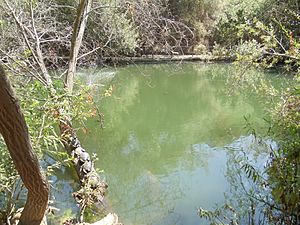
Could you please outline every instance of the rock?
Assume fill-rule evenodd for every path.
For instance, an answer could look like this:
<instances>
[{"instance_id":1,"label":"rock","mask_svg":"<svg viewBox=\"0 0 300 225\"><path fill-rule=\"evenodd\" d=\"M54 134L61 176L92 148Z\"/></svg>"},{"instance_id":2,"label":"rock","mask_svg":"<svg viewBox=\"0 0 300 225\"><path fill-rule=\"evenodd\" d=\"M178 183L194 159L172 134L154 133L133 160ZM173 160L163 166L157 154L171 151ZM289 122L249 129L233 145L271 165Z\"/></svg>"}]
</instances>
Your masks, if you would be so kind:
<instances>
[{"instance_id":1,"label":"rock","mask_svg":"<svg viewBox=\"0 0 300 225\"><path fill-rule=\"evenodd\" d=\"M108 215L99 221L96 222L89 225L121 225L123 224L119 222L119 219L117 215L113 213L109 213Z\"/></svg>"}]
</instances>

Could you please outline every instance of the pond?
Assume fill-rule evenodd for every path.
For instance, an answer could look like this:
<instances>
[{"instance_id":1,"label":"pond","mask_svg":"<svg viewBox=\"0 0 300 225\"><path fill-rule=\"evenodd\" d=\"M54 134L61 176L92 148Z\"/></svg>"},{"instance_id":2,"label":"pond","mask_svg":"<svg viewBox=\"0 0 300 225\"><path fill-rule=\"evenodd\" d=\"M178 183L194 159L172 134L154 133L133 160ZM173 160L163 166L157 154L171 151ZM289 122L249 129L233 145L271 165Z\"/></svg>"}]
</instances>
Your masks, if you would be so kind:
<instances>
[{"instance_id":1,"label":"pond","mask_svg":"<svg viewBox=\"0 0 300 225\"><path fill-rule=\"evenodd\" d=\"M107 196L109 208L120 216L121 221L127 225L135 224L142 225L187 225L210 224L206 221L201 220L197 214L197 208L202 207L210 210L218 203L224 203L224 192L229 191L229 185L225 175L228 164L228 149L232 147L244 150L254 151L255 137L248 132L247 122L259 133L264 133L265 106L268 100L254 90L254 86L250 84L241 90L235 90L234 81L241 70L230 64L215 64L185 63L181 64L164 64L132 65L114 69L96 70L89 70L79 74L86 83L97 87L93 93L98 106L104 116L104 130L97 119L85 122L88 129L88 134L80 134L83 146L91 153L97 153L99 159L96 163L96 167L103 170L102 176L106 178L110 188ZM69 198L63 197L67 192L71 192L75 185L69 172L65 169L55 182L56 187L61 190L57 192L58 206L64 211L75 203ZM279 78L276 73L269 74L251 70L245 72L254 78L255 86L261 77L274 84L282 82L283 78ZM261 156L268 153L262 149ZM97 217L96 211L93 218Z\"/></svg>"}]
</instances>

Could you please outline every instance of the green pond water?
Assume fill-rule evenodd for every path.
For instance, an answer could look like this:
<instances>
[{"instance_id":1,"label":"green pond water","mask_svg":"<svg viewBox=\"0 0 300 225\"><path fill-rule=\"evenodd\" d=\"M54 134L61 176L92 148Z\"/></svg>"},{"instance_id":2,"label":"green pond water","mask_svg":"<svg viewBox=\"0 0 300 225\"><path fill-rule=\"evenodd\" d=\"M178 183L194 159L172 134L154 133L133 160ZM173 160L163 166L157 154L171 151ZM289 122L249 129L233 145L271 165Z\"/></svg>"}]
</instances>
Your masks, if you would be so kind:
<instances>
[{"instance_id":1,"label":"green pond water","mask_svg":"<svg viewBox=\"0 0 300 225\"><path fill-rule=\"evenodd\" d=\"M99 108L104 115L104 130L97 119L87 120L86 125L89 130L88 134L80 134L83 146L91 153L97 153L99 159L96 163L96 167L105 171L102 173L109 185L107 204L110 210L115 212L119 215L122 222L127 225L188 225L209 224L197 216L197 210L200 206L211 210L215 204L224 202L224 193L230 189L225 174L228 164L228 148L233 148L253 151L254 137L247 132L245 117L249 120L258 132L264 132L264 108L268 100L254 91L253 85L237 92L231 83L241 71L231 64L211 64L187 63L185 64L170 64L132 65L114 69L96 70L91 69L80 73L80 78L89 85L93 85L93 94ZM74 202L66 193L71 193L76 186L73 175L67 169L60 172L54 182L58 204L62 211L67 212L75 211ZM252 70L245 73L257 78L255 82L262 76L274 84L284 81L275 74L264 74ZM97 210L90 214L89 218L97 219ZM106 98L104 93L110 86L112 91L106 91Z\"/></svg>"}]
</instances>

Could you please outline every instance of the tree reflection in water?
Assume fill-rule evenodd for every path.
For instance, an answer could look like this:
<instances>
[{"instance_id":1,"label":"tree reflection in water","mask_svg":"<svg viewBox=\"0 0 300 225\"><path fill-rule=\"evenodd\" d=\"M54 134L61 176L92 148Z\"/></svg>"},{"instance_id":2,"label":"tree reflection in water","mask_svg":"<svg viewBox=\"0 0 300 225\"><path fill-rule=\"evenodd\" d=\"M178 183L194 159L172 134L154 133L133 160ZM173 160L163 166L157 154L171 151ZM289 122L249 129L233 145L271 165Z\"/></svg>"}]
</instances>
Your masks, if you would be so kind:
<instances>
[{"instance_id":1,"label":"tree reflection in water","mask_svg":"<svg viewBox=\"0 0 300 225\"><path fill-rule=\"evenodd\" d=\"M242 137L226 147L227 151L227 163L226 178L229 185L229 190L224 193L225 197L225 202L223 205L219 205L212 211L201 208L199 210L200 217L205 218L214 223L228 224L263 225L269 224L268 221L270 215L270 211L274 205L274 201L272 203L271 190L267 185L267 174L265 174L265 166L267 165L268 161L267 161L274 150L278 148L276 142L266 139L257 138L253 135L248 135L250 136Z\"/></svg>"},{"instance_id":2,"label":"tree reflection in water","mask_svg":"<svg viewBox=\"0 0 300 225\"><path fill-rule=\"evenodd\" d=\"M227 81L236 73L236 69L233 65L223 64L211 65L205 64L189 63L178 66L174 64L128 66L116 69L107 84L107 88L112 86L113 90L110 97L104 97L103 91L95 89L95 101L102 99L97 104L105 116L105 129L102 129L96 120L87 120L86 125L90 130L89 135L82 134L86 139L82 142L85 147L101 156L97 162L97 167L103 169L109 185L108 203L113 210L117 212L125 224L137 224L168 225L179 224L198 225L200 220L196 210L200 205L211 210L215 203L224 203L223 192L229 189L224 175L227 161L229 167L231 155L228 150L232 141L237 139L246 133L244 128L245 122L243 116L250 115L253 122L257 127L263 123L262 97L256 97L251 89L228 96L228 90L232 88ZM87 82L96 81L95 77L87 77ZM106 71L104 75L111 74ZM209 224L204 222L200 224Z\"/></svg>"}]
</instances>

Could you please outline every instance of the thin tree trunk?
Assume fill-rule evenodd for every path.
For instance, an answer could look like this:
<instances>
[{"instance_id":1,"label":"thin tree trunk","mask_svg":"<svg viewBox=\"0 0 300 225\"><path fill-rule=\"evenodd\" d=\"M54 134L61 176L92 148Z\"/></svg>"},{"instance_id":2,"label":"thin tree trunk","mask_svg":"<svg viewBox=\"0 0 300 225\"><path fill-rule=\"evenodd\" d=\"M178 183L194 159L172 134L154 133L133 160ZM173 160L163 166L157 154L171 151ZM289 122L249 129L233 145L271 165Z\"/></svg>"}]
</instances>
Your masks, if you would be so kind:
<instances>
[{"instance_id":1,"label":"thin tree trunk","mask_svg":"<svg viewBox=\"0 0 300 225\"><path fill-rule=\"evenodd\" d=\"M77 58L82 41L86 26L89 12L90 12L92 3L92 0L81 0L77 9L77 15L74 23L71 43L71 47L69 63L68 71L66 77L65 81L65 85L69 92L70 94L73 90L74 78L76 71Z\"/></svg>"},{"instance_id":2,"label":"thin tree trunk","mask_svg":"<svg viewBox=\"0 0 300 225\"><path fill-rule=\"evenodd\" d=\"M7 78L3 69L0 64L0 131L5 141L14 164L25 186L28 190L27 200L20 219L19 225L39 225L43 219L48 203L49 187L45 177L42 172L37 158L33 151L28 131L25 120L11 86Z\"/></svg>"}]
</instances>

